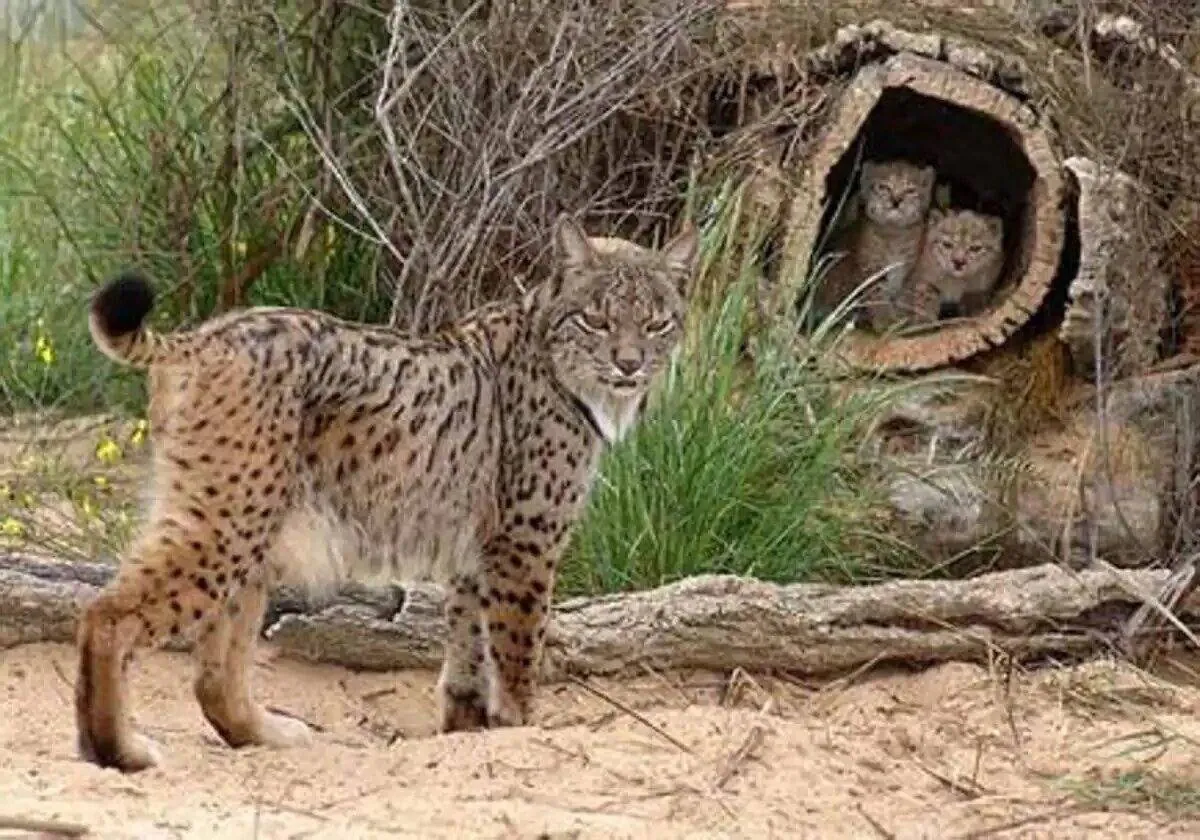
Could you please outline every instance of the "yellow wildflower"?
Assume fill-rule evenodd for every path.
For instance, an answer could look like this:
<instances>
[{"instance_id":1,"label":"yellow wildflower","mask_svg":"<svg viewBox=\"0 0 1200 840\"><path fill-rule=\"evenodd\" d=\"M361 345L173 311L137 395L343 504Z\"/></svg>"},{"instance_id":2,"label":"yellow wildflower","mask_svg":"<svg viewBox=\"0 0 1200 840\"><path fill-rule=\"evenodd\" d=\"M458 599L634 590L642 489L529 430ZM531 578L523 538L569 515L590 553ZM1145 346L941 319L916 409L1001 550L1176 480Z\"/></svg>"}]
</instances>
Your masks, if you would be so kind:
<instances>
[{"instance_id":1,"label":"yellow wildflower","mask_svg":"<svg viewBox=\"0 0 1200 840\"><path fill-rule=\"evenodd\" d=\"M234 249L236 254L240 257L245 257L247 250L247 244L243 241L237 241L234 245Z\"/></svg>"},{"instance_id":2,"label":"yellow wildflower","mask_svg":"<svg viewBox=\"0 0 1200 840\"><path fill-rule=\"evenodd\" d=\"M104 489L109 486L109 482L107 477L102 475L97 475L93 477L94 484L99 488Z\"/></svg>"},{"instance_id":3,"label":"yellow wildflower","mask_svg":"<svg viewBox=\"0 0 1200 840\"><path fill-rule=\"evenodd\" d=\"M25 533L25 528L22 522L11 517L4 520L0 525L0 534L10 537L20 537Z\"/></svg>"},{"instance_id":4,"label":"yellow wildflower","mask_svg":"<svg viewBox=\"0 0 1200 840\"><path fill-rule=\"evenodd\" d=\"M44 365L49 366L53 364L55 359L55 354L53 346L49 338L43 334L39 334L36 339L35 344L35 352L37 357Z\"/></svg>"},{"instance_id":5,"label":"yellow wildflower","mask_svg":"<svg viewBox=\"0 0 1200 840\"><path fill-rule=\"evenodd\" d=\"M106 435L101 440L97 445L95 454L98 459L105 463L112 463L121 458L122 454L121 447L113 440Z\"/></svg>"},{"instance_id":6,"label":"yellow wildflower","mask_svg":"<svg viewBox=\"0 0 1200 840\"><path fill-rule=\"evenodd\" d=\"M136 424L130 438L131 443L135 446L139 446L144 442L148 432L148 423L146 419L139 419Z\"/></svg>"}]
</instances>

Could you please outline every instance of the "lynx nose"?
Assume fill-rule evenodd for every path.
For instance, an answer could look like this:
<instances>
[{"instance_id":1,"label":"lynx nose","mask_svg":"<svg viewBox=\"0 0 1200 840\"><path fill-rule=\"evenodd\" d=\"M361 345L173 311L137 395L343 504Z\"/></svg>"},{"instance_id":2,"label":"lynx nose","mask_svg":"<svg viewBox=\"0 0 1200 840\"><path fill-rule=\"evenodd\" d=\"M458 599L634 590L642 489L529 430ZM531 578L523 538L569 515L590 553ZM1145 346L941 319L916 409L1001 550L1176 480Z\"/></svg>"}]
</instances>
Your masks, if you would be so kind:
<instances>
[{"instance_id":1,"label":"lynx nose","mask_svg":"<svg viewBox=\"0 0 1200 840\"><path fill-rule=\"evenodd\" d=\"M631 376L637 373L641 369L643 362L643 354L638 348L617 348L613 353L613 364L620 373L625 376Z\"/></svg>"}]
</instances>

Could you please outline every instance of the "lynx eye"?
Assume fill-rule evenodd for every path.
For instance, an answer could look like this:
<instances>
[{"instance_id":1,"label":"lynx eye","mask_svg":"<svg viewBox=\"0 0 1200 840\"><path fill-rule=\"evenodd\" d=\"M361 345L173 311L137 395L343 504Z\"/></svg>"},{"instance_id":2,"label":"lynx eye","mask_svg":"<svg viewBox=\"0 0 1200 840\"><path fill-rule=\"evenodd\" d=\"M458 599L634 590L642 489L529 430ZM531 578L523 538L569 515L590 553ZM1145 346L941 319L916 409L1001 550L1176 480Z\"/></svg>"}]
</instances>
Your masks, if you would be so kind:
<instances>
[{"instance_id":1,"label":"lynx eye","mask_svg":"<svg viewBox=\"0 0 1200 840\"><path fill-rule=\"evenodd\" d=\"M602 317L594 313L580 312L574 316L574 320L577 325L586 332L595 334L599 334L608 332L608 324Z\"/></svg>"},{"instance_id":2,"label":"lynx eye","mask_svg":"<svg viewBox=\"0 0 1200 840\"><path fill-rule=\"evenodd\" d=\"M667 334L673 329L675 325L673 320L664 318L647 322L644 326L644 331L647 336L661 336Z\"/></svg>"}]
</instances>

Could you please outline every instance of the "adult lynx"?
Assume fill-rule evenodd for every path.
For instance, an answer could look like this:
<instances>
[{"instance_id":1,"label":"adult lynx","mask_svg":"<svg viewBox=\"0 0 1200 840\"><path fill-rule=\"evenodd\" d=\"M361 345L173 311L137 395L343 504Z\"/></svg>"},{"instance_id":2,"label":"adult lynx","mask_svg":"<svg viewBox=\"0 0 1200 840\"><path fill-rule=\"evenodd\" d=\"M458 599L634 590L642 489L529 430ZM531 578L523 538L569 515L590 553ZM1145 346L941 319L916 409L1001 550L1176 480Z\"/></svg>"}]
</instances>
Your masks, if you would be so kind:
<instances>
[{"instance_id":1,"label":"adult lynx","mask_svg":"<svg viewBox=\"0 0 1200 840\"><path fill-rule=\"evenodd\" d=\"M448 640L438 688L442 731L527 723L559 556L588 495L602 447L627 433L679 339L698 240L690 228L660 250L601 247L566 219L558 228L559 272L518 301L484 307L437 334L418 337L304 310L259 308L225 315L185 332L158 335L143 325L154 299L146 280L128 273L107 284L93 300L90 323L94 340L108 356L149 370L153 450L152 499L147 522L111 584L85 609L79 626L76 716L80 753L100 765L135 771L157 762L157 748L131 726L125 671L135 649L195 638L196 696L207 720L230 746L303 744L311 736L302 722L267 710L254 700L250 686L253 651L271 585L281 580L325 583L381 573L400 580L432 577L447 584Z\"/></svg>"}]
</instances>

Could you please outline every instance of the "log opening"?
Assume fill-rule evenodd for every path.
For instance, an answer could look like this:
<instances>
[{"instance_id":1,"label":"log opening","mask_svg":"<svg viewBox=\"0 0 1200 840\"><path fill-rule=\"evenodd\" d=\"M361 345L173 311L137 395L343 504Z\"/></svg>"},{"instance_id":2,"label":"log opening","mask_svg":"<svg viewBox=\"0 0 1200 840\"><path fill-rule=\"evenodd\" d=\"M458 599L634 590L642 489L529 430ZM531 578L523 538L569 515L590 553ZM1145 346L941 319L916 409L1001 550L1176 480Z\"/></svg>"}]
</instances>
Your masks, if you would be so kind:
<instances>
[{"instance_id":1,"label":"log opening","mask_svg":"<svg viewBox=\"0 0 1200 840\"><path fill-rule=\"evenodd\" d=\"M936 168L940 182L950 185L951 204L1000 216L1005 222L1005 267L988 306L971 316L942 321L920 332L882 336L856 330L843 347L850 361L860 366L881 369L919 371L955 363L1002 344L1032 317L1048 294L1063 259L1065 227L1064 188L1059 159L1050 134L1035 112L1008 93L940 61L899 52L884 61L861 68L844 91L835 114L806 166L787 224L784 263L785 270L809 273L819 260L831 220L848 190L853 188L860 160L901 158Z\"/></svg>"},{"instance_id":2,"label":"log opening","mask_svg":"<svg viewBox=\"0 0 1200 840\"><path fill-rule=\"evenodd\" d=\"M984 114L905 88L886 88L855 137L825 178L825 195L829 197L849 195L858 188L859 160L903 159L936 169L939 185L948 187L955 207L967 208L1002 218L1004 225L1005 268L993 294L993 302L1000 300L1015 286L1026 266L1025 237L1032 220L1030 198L1037 175L1021 148L1019 140L1005 125ZM825 242L838 203L830 200L823 211L817 243Z\"/></svg>"}]
</instances>

